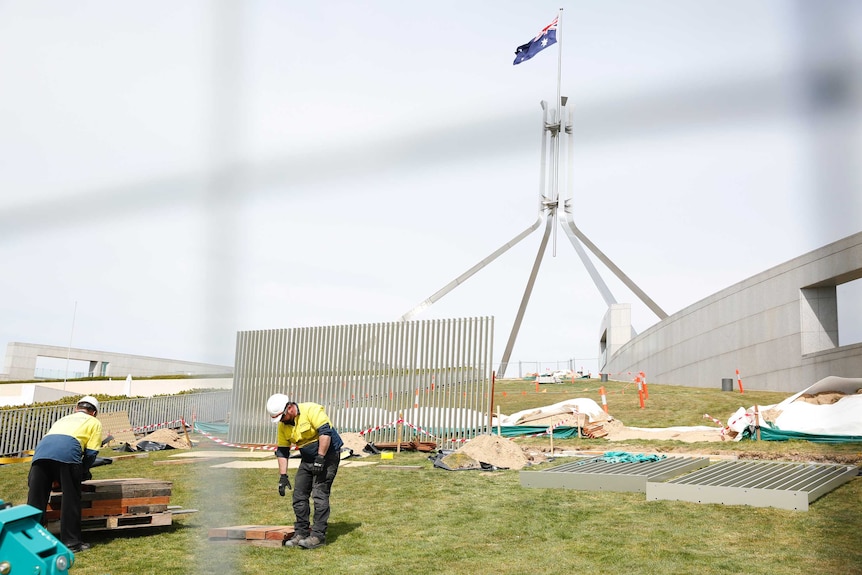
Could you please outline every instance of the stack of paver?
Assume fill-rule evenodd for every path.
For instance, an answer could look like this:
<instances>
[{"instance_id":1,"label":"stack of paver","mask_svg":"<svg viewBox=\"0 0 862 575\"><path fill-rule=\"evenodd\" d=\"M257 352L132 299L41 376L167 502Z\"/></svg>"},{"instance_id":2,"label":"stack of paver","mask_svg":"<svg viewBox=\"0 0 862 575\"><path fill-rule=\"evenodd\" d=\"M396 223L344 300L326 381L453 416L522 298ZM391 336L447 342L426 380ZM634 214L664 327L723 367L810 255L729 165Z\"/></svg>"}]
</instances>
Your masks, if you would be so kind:
<instances>
[{"instance_id":1,"label":"stack of paver","mask_svg":"<svg viewBox=\"0 0 862 575\"><path fill-rule=\"evenodd\" d=\"M236 526L217 528L211 528L208 533L209 540L214 542L237 543L243 543L258 546L282 546L294 533L294 526L262 525L241 525Z\"/></svg>"},{"instance_id":2,"label":"stack of paver","mask_svg":"<svg viewBox=\"0 0 862 575\"><path fill-rule=\"evenodd\" d=\"M121 479L91 480L82 483L82 530L86 531L140 527L170 525L172 520L172 510L169 510L172 486L172 482L168 481L139 478L125 478ZM58 492L52 492L45 518L49 530L58 532L62 494Z\"/></svg>"}]
</instances>

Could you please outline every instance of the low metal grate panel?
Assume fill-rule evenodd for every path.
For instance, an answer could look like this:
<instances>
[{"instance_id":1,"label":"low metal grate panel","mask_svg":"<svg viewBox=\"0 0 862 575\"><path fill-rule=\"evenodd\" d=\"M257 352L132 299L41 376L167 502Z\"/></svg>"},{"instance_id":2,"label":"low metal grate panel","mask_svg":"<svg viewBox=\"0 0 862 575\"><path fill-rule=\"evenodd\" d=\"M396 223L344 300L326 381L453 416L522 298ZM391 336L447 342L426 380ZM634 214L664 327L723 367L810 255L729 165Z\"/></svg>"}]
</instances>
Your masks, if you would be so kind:
<instances>
[{"instance_id":1,"label":"low metal grate panel","mask_svg":"<svg viewBox=\"0 0 862 575\"><path fill-rule=\"evenodd\" d=\"M683 476L663 481L651 481L646 485L647 500L671 500L778 508L792 510L807 511L811 502L849 481L860 472L855 466L827 464L740 460L719 463Z\"/></svg>"},{"instance_id":2,"label":"low metal grate panel","mask_svg":"<svg viewBox=\"0 0 862 575\"><path fill-rule=\"evenodd\" d=\"M567 463L545 470L520 472L520 479L522 487L537 488L563 488L589 491L646 492L648 481L662 481L709 465L709 458L670 457L657 461L648 461L632 463L609 463L600 457L587 460Z\"/></svg>"}]
</instances>

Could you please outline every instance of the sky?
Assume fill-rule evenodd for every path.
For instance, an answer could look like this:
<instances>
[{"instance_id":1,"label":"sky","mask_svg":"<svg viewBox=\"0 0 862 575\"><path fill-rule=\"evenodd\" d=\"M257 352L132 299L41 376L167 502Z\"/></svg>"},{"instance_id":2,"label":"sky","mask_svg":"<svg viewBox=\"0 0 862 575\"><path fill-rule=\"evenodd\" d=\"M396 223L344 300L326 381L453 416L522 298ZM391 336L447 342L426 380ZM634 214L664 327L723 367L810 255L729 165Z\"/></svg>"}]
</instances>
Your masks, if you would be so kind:
<instances>
[{"instance_id":1,"label":"sky","mask_svg":"<svg viewBox=\"0 0 862 575\"><path fill-rule=\"evenodd\" d=\"M579 228L667 313L674 313L730 285L862 229L862 67L862 6L849 0L793 1L698 0L345 2L116 2L0 1L0 346L15 341L234 365L236 331L394 321L531 225L538 215L542 100L554 102L558 85L573 109L572 213ZM512 355L509 376L547 366L598 372L599 328L606 306L561 228L545 255ZM541 228L414 319L494 316L494 361L501 359L541 238ZM859 281L839 287L840 344L862 342L862 288ZM514 50L548 25L562 7L560 42L514 67ZM659 319L594 259L617 302L631 303L634 328L641 332Z\"/></svg>"}]
</instances>

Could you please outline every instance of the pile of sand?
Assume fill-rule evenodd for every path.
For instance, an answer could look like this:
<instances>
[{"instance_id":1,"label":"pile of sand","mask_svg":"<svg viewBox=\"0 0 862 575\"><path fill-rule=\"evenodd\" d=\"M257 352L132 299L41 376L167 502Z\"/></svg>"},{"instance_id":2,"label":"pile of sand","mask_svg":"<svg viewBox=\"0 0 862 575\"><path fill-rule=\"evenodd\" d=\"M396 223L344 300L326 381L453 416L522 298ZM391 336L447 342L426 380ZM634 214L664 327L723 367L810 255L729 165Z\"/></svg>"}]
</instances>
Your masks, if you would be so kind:
<instances>
[{"instance_id":1,"label":"pile of sand","mask_svg":"<svg viewBox=\"0 0 862 575\"><path fill-rule=\"evenodd\" d=\"M494 435L480 435L468 441L465 445L443 459L442 462L454 469L465 469L482 467L475 462L492 465L499 468L512 469L521 469L530 464L530 460L525 452L517 445L507 438ZM451 458L451 462L447 459Z\"/></svg>"},{"instance_id":2,"label":"pile of sand","mask_svg":"<svg viewBox=\"0 0 862 575\"><path fill-rule=\"evenodd\" d=\"M350 449L354 456L364 457L371 455L363 450L367 446L367 442L364 437L358 433L352 432L343 433L338 432L344 443L344 447Z\"/></svg>"}]
</instances>

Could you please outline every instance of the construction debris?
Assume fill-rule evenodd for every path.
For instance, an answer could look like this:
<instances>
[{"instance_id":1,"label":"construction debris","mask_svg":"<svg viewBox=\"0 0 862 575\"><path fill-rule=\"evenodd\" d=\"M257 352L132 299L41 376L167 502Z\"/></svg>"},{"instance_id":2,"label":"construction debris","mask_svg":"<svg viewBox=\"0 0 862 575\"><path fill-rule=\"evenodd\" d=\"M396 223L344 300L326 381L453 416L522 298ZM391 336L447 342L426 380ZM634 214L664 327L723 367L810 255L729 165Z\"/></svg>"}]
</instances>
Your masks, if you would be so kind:
<instances>
[{"instance_id":1,"label":"construction debris","mask_svg":"<svg viewBox=\"0 0 862 575\"><path fill-rule=\"evenodd\" d=\"M589 424L581 428L581 432L582 436L590 438L595 439L607 436L609 432L605 427L604 423L597 423L599 422Z\"/></svg>"},{"instance_id":2,"label":"construction debris","mask_svg":"<svg viewBox=\"0 0 862 575\"><path fill-rule=\"evenodd\" d=\"M368 444L363 435L353 432L339 433L344 443L344 447L350 449L353 456L366 457L371 454L365 450Z\"/></svg>"},{"instance_id":3,"label":"construction debris","mask_svg":"<svg viewBox=\"0 0 862 575\"><path fill-rule=\"evenodd\" d=\"M144 445L151 446L154 444L162 444L164 448L183 449L191 449L192 445L187 441L186 437L182 437L174 430L167 428L161 428L132 443L131 447L136 450L143 450ZM145 449L149 451L154 449Z\"/></svg>"},{"instance_id":4,"label":"construction debris","mask_svg":"<svg viewBox=\"0 0 862 575\"><path fill-rule=\"evenodd\" d=\"M437 446L436 442L420 441L406 441L402 442L387 442L373 443L372 445L379 450L394 450L409 451L432 452L437 450Z\"/></svg>"}]
</instances>

